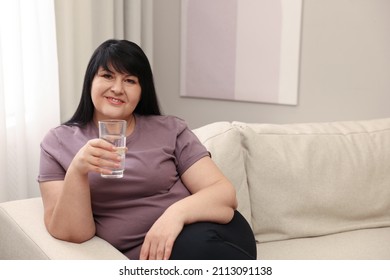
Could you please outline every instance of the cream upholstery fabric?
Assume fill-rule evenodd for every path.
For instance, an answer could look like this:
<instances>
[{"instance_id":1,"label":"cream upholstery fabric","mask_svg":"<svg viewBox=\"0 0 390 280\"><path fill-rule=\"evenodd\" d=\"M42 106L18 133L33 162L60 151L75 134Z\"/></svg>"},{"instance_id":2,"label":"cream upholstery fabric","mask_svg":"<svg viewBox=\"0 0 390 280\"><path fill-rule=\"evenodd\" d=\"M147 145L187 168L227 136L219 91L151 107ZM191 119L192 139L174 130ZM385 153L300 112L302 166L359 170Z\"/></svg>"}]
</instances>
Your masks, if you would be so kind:
<instances>
[{"instance_id":1,"label":"cream upholstery fabric","mask_svg":"<svg viewBox=\"0 0 390 280\"><path fill-rule=\"evenodd\" d=\"M310 260L314 259L319 260L390 260L390 227L383 228L365 229L309 238L292 239L279 241L260 243L257 245L258 259L273 260Z\"/></svg>"},{"instance_id":2,"label":"cream upholstery fabric","mask_svg":"<svg viewBox=\"0 0 390 280\"><path fill-rule=\"evenodd\" d=\"M251 212L246 174L245 170L244 157L241 145L241 137L239 131L233 127L229 122L216 122L194 130L193 131L210 152L213 160L221 169L224 174L233 184L236 187L238 204L238 209L240 212L247 220L251 225Z\"/></svg>"},{"instance_id":3,"label":"cream upholstery fabric","mask_svg":"<svg viewBox=\"0 0 390 280\"><path fill-rule=\"evenodd\" d=\"M41 198L28 199L8 202L0 204L0 259L71 259L75 260L82 259L127 259L125 256L105 241L95 236L90 240L81 244L67 242L55 239L47 231L43 222L43 207Z\"/></svg>"},{"instance_id":4,"label":"cream upholstery fabric","mask_svg":"<svg viewBox=\"0 0 390 280\"><path fill-rule=\"evenodd\" d=\"M354 230L390 226L390 119L370 121L279 125L234 123L242 133L242 143L246 157L245 164L248 180L250 198L252 209L252 221L257 241L263 242L324 235Z\"/></svg>"}]
</instances>

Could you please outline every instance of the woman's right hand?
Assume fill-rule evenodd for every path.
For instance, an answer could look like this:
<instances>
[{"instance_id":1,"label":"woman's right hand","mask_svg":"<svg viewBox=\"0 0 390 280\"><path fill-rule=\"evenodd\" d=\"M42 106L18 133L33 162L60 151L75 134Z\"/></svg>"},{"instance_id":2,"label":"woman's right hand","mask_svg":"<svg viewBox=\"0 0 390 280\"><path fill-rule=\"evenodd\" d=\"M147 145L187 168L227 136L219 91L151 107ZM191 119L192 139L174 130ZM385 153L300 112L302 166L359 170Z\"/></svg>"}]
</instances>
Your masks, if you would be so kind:
<instances>
[{"instance_id":1,"label":"woman's right hand","mask_svg":"<svg viewBox=\"0 0 390 280\"><path fill-rule=\"evenodd\" d=\"M86 176L89 172L93 172L107 174L111 174L110 168L119 168L121 159L117 152L117 148L110 143L102 139L92 139L85 144L79 151L75 156L71 164L79 173Z\"/></svg>"}]
</instances>

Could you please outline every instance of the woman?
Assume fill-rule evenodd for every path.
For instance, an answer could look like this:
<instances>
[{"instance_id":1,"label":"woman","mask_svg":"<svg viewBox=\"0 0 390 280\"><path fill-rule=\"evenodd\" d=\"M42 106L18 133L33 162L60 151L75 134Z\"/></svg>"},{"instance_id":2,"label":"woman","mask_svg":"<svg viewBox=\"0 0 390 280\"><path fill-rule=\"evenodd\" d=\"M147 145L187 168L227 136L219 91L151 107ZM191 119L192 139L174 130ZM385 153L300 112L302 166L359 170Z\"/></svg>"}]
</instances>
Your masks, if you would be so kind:
<instances>
[{"instance_id":1,"label":"woman","mask_svg":"<svg viewBox=\"0 0 390 280\"><path fill-rule=\"evenodd\" d=\"M97 48L91 58L86 71L81 99L78 107L72 118L64 124L49 131L41 143L41 158L39 180L44 207L44 222L50 234L58 239L81 243L96 235L108 241L131 259L256 259L256 248L252 232L245 220L235 209L237 204L234 188L218 169L203 146L182 120L174 117L161 115L156 95L151 68L146 56L139 46L126 40L108 40ZM106 167L117 167L120 160L113 145L98 138L97 122L105 119L122 119L127 121L127 149L124 178L118 179L104 179L99 174L110 174Z\"/></svg>"}]
</instances>

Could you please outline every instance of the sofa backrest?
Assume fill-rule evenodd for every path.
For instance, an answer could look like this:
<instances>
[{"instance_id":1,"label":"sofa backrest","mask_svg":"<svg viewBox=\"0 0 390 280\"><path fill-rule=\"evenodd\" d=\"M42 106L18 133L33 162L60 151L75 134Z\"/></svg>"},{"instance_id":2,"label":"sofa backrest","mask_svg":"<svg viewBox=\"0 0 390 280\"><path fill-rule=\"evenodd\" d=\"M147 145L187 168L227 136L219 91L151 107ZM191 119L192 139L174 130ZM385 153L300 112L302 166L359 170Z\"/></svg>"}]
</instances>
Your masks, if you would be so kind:
<instances>
[{"instance_id":1,"label":"sofa backrest","mask_svg":"<svg viewBox=\"0 0 390 280\"><path fill-rule=\"evenodd\" d=\"M236 188L238 204L238 208L242 215L247 219L250 224L251 220L251 210L249 196L249 191L245 169L244 156L241 144L241 137L239 131L228 122L216 122L194 130L193 131L209 151L213 160L219 167L224 174L232 183Z\"/></svg>"},{"instance_id":2,"label":"sofa backrest","mask_svg":"<svg viewBox=\"0 0 390 280\"><path fill-rule=\"evenodd\" d=\"M249 198L241 197L239 201L241 207L246 208L241 204L250 203L250 221L258 242L262 242L323 235L359 229L390 226L390 118L366 121L298 124L272 124L224 123L224 129L213 136L213 126L208 126L208 139L200 137L215 158L217 164L230 179L234 178L234 184L239 184L241 194L248 194ZM245 186L249 192L244 191Z\"/></svg>"}]
</instances>

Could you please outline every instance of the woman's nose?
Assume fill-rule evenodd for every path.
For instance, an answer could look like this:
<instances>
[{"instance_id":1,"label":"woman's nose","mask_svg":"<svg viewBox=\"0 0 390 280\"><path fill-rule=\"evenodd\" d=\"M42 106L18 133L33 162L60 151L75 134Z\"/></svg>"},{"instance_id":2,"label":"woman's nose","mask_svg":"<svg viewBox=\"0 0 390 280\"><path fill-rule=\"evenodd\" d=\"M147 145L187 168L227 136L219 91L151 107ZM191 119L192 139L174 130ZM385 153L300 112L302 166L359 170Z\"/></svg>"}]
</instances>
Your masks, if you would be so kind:
<instances>
[{"instance_id":1,"label":"woman's nose","mask_svg":"<svg viewBox=\"0 0 390 280\"><path fill-rule=\"evenodd\" d=\"M112 86L111 87L111 91L115 94L121 94L123 91L123 87L122 80L120 79L115 79L113 82Z\"/></svg>"}]
</instances>

